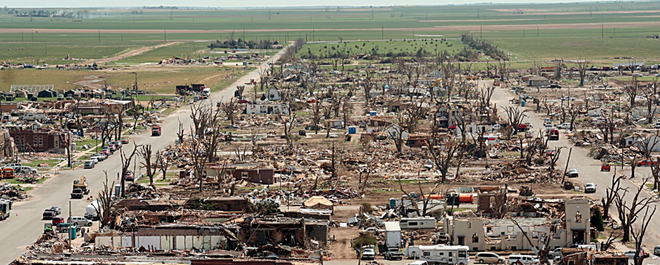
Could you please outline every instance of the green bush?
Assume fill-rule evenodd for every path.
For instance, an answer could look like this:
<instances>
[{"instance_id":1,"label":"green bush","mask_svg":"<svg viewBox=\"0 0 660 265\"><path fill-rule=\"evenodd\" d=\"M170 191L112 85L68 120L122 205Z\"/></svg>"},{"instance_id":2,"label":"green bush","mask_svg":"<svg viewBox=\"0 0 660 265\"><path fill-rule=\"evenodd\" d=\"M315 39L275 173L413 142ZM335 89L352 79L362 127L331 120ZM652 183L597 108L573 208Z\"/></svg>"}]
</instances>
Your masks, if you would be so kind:
<instances>
[{"instance_id":1,"label":"green bush","mask_svg":"<svg viewBox=\"0 0 660 265\"><path fill-rule=\"evenodd\" d=\"M602 214L599 207L595 207L592 214L591 219L591 224L599 231L604 231L604 223Z\"/></svg>"}]
</instances>

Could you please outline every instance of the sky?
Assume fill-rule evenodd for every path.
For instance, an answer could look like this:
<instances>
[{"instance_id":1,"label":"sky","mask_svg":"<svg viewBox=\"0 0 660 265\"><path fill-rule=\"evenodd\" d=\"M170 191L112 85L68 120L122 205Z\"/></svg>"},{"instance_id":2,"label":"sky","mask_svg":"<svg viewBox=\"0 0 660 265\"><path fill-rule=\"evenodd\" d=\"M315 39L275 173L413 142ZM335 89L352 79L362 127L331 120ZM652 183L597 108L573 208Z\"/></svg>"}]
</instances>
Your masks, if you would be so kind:
<instances>
[{"instance_id":1,"label":"sky","mask_svg":"<svg viewBox=\"0 0 660 265\"><path fill-rule=\"evenodd\" d=\"M305 1L297 0L252 0L248 1L208 0L123 0L99 1L65 0L23 0L4 5L14 8L19 7L95 7L124 7L157 6L161 5L170 6L218 7L222 8L245 7L276 7L299 6L379 6L402 5L443 5L452 4L456 5L480 3L548 3L575 2L577 1L555 0L492 0L488 1L480 0L395 0L309 0ZM599 2L596 0L587 0L579 2Z\"/></svg>"}]
</instances>

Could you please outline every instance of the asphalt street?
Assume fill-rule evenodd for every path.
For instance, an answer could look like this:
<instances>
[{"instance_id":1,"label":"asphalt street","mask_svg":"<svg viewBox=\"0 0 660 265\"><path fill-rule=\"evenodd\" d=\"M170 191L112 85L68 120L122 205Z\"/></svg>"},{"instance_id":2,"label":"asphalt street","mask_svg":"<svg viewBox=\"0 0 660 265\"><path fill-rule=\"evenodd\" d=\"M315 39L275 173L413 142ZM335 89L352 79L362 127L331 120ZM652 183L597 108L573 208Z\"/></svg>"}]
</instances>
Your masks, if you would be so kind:
<instances>
[{"instance_id":1,"label":"asphalt street","mask_svg":"<svg viewBox=\"0 0 660 265\"><path fill-rule=\"evenodd\" d=\"M11 212L11 217L4 221L0 222L0 233L2 240L0 240L0 264L8 264L25 252L25 247L34 243L43 232L44 224L51 221L42 221L41 217L44 210L53 206L58 206L62 208L62 217L68 217L69 207L71 201L71 212L73 216L83 216L87 205L91 202L85 199L81 200L70 199L73 180L79 179L81 175L86 176L91 195L96 195L102 188L106 172L110 182L120 183L118 176L121 166L120 155L116 152L104 161L98 163L94 169L81 169L62 171L54 178L48 180L31 191L32 197L25 201L15 203ZM192 123L189 106L184 106L161 120L162 136L152 137L150 130L138 135L126 136L131 138L131 143L123 146L122 150L130 154L135 145L151 145L153 151L163 149L174 142L179 126L179 119L184 126L187 134ZM210 98L195 104L211 104L214 109L217 102L223 100L227 101L233 97L236 86L244 84L251 79L259 80L259 68L267 66L268 62L273 62L279 58L284 50L283 50L265 62L257 69L240 78L236 82L220 91L211 94ZM246 86L247 90L251 86Z\"/></svg>"},{"instance_id":2,"label":"asphalt street","mask_svg":"<svg viewBox=\"0 0 660 265\"><path fill-rule=\"evenodd\" d=\"M607 187L611 186L611 180L614 173L614 166L611 172L600 172L602 162L588 156L589 150L584 147L577 147L573 146L570 161L568 161L568 169L577 169L580 177L567 179L578 185L582 191L585 183L593 183L597 185L596 193L586 195L598 201L604 197ZM660 215L656 214L652 219L651 223L644 239L647 250L652 250L655 245L660 245L660 237L658 233L660 230ZM512 105L509 100L518 96L510 93L504 88L496 88L492 97L492 103L497 104L500 117L506 118L503 108ZM568 141L562 129L559 141L549 141L549 149L553 149L556 147L566 147L560 152L560 156L556 168L563 171L566 162L568 158L569 150L572 146ZM626 197L626 200L631 201L633 192L641 185L641 179L650 175L650 169L647 167L637 167L635 180L624 180L621 184L621 188L628 188L630 191ZM535 104L527 105L527 107L530 111L526 113L527 117L524 122L531 122L533 126L534 135L538 135L538 130L545 130L543 123L543 113L534 113ZM617 166L617 175L624 174L630 177L630 167L624 167L623 171ZM653 196L646 188L640 196L647 197ZM541 184L533 185L533 189L538 191L543 189ZM613 206L610 210L610 214L617 214ZM480 85L486 85L492 82L480 82ZM559 121L554 121L555 125Z\"/></svg>"}]
</instances>

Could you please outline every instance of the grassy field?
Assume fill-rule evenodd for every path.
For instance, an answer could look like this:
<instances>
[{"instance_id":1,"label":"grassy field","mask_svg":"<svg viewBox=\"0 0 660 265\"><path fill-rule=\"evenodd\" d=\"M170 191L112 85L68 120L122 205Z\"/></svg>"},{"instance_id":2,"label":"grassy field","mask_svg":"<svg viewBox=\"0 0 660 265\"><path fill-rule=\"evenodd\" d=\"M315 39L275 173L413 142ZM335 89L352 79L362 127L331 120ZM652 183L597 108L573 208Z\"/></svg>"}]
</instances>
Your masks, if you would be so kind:
<instances>
[{"instance_id":1,"label":"grassy field","mask_svg":"<svg viewBox=\"0 0 660 265\"><path fill-rule=\"evenodd\" d=\"M229 38L270 39L284 43L300 38L310 41L329 41L350 40L351 53L367 53L377 46L380 53L402 51L415 52L421 48L431 53L443 50L457 51L463 46L458 39L463 32L471 32L474 36L494 43L507 52L517 56L521 63L558 58L571 59L583 58L606 61L617 56L632 56L646 60L654 59L658 43L646 37L660 33L657 29L660 24L660 2L607 2L544 4L489 4L442 6L413 6L338 8L300 8L176 10L143 9L88 9L89 16L81 18L19 17L0 11L0 60L38 64L71 64L105 58L131 50L175 41L179 43L113 62L108 65L119 67L124 65L158 61L163 58L210 55L207 46L210 41ZM308 44L302 52L315 53L327 53L329 49L342 47L334 44ZM448 39L446 43L427 43L421 39ZM56 81L70 79L70 74L59 72L62 76L52 77ZM70 88L71 84L54 82L57 86ZM3 79L0 84L17 84ZM69 54L74 60L63 60ZM18 9L20 13L33 9ZM362 43L353 43L358 40L369 40Z\"/></svg>"}]
</instances>

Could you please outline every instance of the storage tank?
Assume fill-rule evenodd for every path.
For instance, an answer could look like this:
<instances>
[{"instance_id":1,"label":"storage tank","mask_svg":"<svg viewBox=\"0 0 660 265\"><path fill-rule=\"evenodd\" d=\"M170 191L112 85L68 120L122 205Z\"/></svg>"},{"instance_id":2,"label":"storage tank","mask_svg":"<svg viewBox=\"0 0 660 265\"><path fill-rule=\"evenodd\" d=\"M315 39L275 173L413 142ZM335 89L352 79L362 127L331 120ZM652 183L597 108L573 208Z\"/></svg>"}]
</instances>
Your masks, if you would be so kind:
<instances>
[{"instance_id":1,"label":"storage tank","mask_svg":"<svg viewBox=\"0 0 660 265\"><path fill-rule=\"evenodd\" d=\"M474 199L474 195L472 194L460 194L459 197L459 201L462 203L473 203Z\"/></svg>"},{"instance_id":2,"label":"storage tank","mask_svg":"<svg viewBox=\"0 0 660 265\"><path fill-rule=\"evenodd\" d=\"M98 220L97 209L99 208L99 204L97 200L95 200L86 207L86 211L85 212L84 217L91 220Z\"/></svg>"}]
</instances>

